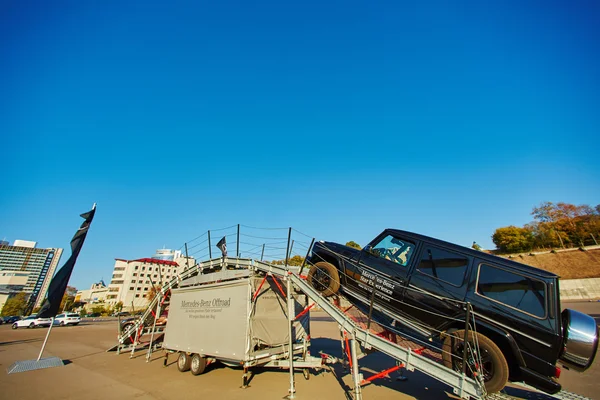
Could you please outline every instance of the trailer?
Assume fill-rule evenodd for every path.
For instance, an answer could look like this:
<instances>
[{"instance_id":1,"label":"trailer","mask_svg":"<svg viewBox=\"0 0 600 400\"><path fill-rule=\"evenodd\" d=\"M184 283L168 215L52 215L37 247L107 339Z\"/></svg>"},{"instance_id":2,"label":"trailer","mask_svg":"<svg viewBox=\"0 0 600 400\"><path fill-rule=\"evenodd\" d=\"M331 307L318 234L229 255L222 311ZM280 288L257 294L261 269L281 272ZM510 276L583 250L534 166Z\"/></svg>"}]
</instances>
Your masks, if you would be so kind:
<instances>
[{"instance_id":1,"label":"trailer","mask_svg":"<svg viewBox=\"0 0 600 400\"><path fill-rule=\"evenodd\" d=\"M193 375L203 374L211 363L218 361L228 366L243 368L242 387L248 386L252 367L301 369L306 380L310 377L309 369L323 369L329 358L310 356L310 312L304 309L309 299L303 294L294 292L274 275L266 272L257 272L247 269L224 269L194 276L182 281L171 293L169 315L162 345L167 358L170 353L178 353L177 368L182 372L190 370ZM292 373L290 387L291 392L294 386Z\"/></svg>"}]
</instances>

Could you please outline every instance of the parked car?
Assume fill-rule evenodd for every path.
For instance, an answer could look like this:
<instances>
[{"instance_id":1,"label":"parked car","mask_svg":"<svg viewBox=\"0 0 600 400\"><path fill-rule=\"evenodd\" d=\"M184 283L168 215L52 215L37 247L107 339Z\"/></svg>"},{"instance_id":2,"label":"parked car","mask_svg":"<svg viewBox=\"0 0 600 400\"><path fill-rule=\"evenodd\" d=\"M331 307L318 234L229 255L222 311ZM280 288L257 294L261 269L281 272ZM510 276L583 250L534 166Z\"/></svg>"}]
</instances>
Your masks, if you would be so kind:
<instances>
[{"instance_id":1,"label":"parked car","mask_svg":"<svg viewBox=\"0 0 600 400\"><path fill-rule=\"evenodd\" d=\"M52 318L38 318L35 316L30 316L23 319L16 321L12 324L12 329L15 329L23 327L31 328L40 327L49 327L52 322Z\"/></svg>"},{"instance_id":2,"label":"parked car","mask_svg":"<svg viewBox=\"0 0 600 400\"><path fill-rule=\"evenodd\" d=\"M102 315L99 313L90 313L86 314L86 317L99 317Z\"/></svg>"},{"instance_id":3,"label":"parked car","mask_svg":"<svg viewBox=\"0 0 600 400\"><path fill-rule=\"evenodd\" d=\"M80 323L81 321L79 314L75 313L63 313L58 315L57 315L54 320L54 325L64 326L69 325L76 325Z\"/></svg>"},{"instance_id":4,"label":"parked car","mask_svg":"<svg viewBox=\"0 0 600 400\"><path fill-rule=\"evenodd\" d=\"M375 321L394 330L398 327L425 342L441 343L443 362L448 367L462 372L462 350L464 346L466 302L472 306L476 330L470 330L467 340L479 343L484 381L488 393L501 390L508 381L521 381L549 393L555 393L560 390L558 361L569 368L584 372L592 364L598 345L598 328L593 318L577 311L566 309L561 313L558 276L549 272L483 252L410 232L392 229L387 229L361 250L330 242L316 242L307 261L312 266L306 280L326 297L342 291L349 300L364 310L370 310ZM473 359L467 359L467 365L475 363Z\"/></svg>"},{"instance_id":5,"label":"parked car","mask_svg":"<svg viewBox=\"0 0 600 400\"><path fill-rule=\"evenodd\" d=\"M112 314L113 317L117 317L122 316L120 317L127 316L131 316L131 314L130 313L125 311L120 311L122 312L116 312Z\"/></svg>"},{"instance_id":6,"label":"parked car","mask_svg":"<svg viewBox=\"0 0 600 400\"><path fill-rule=\"evenodd\" d=\"M22 319L22 317L20 316L9 316L7 317L3 317L4 321L4 323L9 324L15 323L14 322Z\"/></svg>"}]
</instances>

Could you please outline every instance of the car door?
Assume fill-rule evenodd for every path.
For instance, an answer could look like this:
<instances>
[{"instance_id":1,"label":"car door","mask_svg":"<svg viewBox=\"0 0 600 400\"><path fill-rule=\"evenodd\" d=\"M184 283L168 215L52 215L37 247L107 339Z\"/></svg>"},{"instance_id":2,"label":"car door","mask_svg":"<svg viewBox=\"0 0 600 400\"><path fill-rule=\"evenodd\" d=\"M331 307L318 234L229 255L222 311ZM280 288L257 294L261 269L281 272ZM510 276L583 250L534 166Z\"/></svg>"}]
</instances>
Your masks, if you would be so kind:
<instances>
[{"instance_id":1,"label":"car door","mask_svg":"<svg viewBox=\"0 0 600 400\"><path fill-rule=\"evenodd\" d=\"M383 233L361 252L359 261L354 266L355 271L353 278L358 281L357 285L360 289L360 293L369 303L372 297L375 304L387 311L397 313L402 311L401 305L411 260L417 245L415 241L387 232Z\"/></svg>"},{"instance_id":2,"label":"car door","mask_svg":"<svg viewBox=\"0 0 600 400\"><path fill-rule=\"evenodd\" d=\"M403 298L405 311L414 319L426 327L438 329L450 323L456 318L464 318L463 302L467 292L469 272L473 261L472 257L455 249L432 243L424 242L421 247L420 253L415 259L408 284Z\"/></svg>"}]
</instances>

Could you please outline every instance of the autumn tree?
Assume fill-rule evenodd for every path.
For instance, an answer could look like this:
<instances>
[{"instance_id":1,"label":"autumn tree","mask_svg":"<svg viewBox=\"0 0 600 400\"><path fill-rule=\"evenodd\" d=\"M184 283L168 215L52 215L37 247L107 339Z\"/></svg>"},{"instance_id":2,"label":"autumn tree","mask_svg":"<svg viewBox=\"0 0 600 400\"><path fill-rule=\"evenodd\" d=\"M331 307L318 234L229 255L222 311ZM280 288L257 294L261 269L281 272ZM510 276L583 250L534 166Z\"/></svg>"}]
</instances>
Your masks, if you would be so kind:
<instances>
[{"instance_id":1,"label":"autumn tree","mask_svg":"<svg viewBox=\"0 0 600 400\"><path fill-rule=\"evenodd\" d=\"M21 292L7 300L2 309L1 314L3 316L19 316L23 314L27 306L27 301L29 296L25 292Z\"/></svg>"},{"instance_id":2,"label":"autumn tree","mask_svg":"<svg viewBox=\"0 0 600 400\"><path fill-rule=\"evenodd\" d=\"M585 246L587 243L592 244L596 244L598 234L600 227L600 205L593 208L588 205L581 205L577 206L572 204L560 202L555 204L551 202L543 202L538 206L533 208L532 213L536 222L532 223L540 225L534 229L544 233L543 237L537 238L536 242L547 244L548 240L552 241L558 239L561 247L574 246ZM553 242L549 247L557 247Z\"/></svg>"},{"instance_id":3,"label":"autumn tree","mask_svg":"<svg viewBox=\"0 0 600 400\"><path fill-rule=\"evenodd\" d=\"M65 311L69 311L72 310L74 303L75 296L74 295L70 295L66 290L60 304L59 310Z\"/></svg>"},{"instance_id":4,"label":"autumn tree","mask_svg":"<svg viewBox=\"0 0 600 400\"><path fill-rule=\"evenodd\" d=\"M529 251L532 249L533 241L533 236L530 230L514 226L507 226L509 227L497 228L492 237L493 242L501 253L515 253Z\"/></svg>"},{"instance_id":5,"label":"autumn tree","mask_svg":"<svg viewBox=\"0 0 600 400\"><path fill-rule=\"evenodd\" d=\"M148 300L150 302L160 293L161 287L157 285L152 285L148 291L145 296Z\"/></svg>"},{"instance_id":6,"label":"autumn tree","mask_svg":"<svg viewBox=\"0 0 600 400\"><path fill-rule=\"evenodd\" d=\"M348 241L345 245L349 247L355 248L359 250L361 250L362 249L360 245L357 243L353 241Z\"/></svg>"}]
</instances>

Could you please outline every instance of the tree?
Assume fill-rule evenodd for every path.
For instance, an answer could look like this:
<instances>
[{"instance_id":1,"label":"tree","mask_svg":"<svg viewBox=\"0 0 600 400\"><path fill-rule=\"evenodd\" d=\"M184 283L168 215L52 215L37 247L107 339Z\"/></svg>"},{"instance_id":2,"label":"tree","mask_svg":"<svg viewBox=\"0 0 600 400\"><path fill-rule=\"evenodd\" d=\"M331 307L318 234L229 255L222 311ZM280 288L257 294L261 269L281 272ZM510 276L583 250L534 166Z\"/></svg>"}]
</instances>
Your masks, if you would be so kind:
<instances>
[{"instance_id":1,"label":"tree","mask_svg":"<svg viewBox=\"0 0 600 400\"><path fill-rule=\"evenodd\" d=\"M304 257L303 257L299 255L296 255L288 259L288 265L293 266L301 266L304 261ZM271 264L278 265L284 265L285 263L285 259L281 260L274 260L270 262Z\"/></svg>"},{"instance_id":2,"label":"tree","mask_svg":"<svg viewBox=\"0 0 600 400\"><path fill-rule=\"evenodd\" d=\"M513 226L507 226L509 227L497 228L492 237L493 242L501 253L514 253L528 251L532 250L533 242L533 236L530 230Z\"/></svg>"},{"instance_id":3,"label":"tree","mask_svg":"<svg viewBox=\"0 0 600 400\"><path fill-rule=\"evenodd\" d=\"M346 246L358 249L359 250L361 250L362 249L360 245L357 243L353 241L348 241L346 244Z\"/></svg>"},{"instance_id":4,"label":"tree","mask_svg":"<svg viewBox=\"0 0 600 400\"><path fill-rule=\"evenodd\" d=\"M65 292L61 301L60 305L59 310L64 311L71 311L74 303L75 296L72 296Z\"/></svg>"},{"instance_id":5,"label":"tree","mask_svg":"<svg viewBox=\"0 0 600 400\"><path fill-rule=\"evenodd\" d=\"M96 305L91 308L91 312L93 313L97 313L102 315L108 313L103 305Z\"/></svg>"},{"instance_id":6,"label":"tree","mask_svg":"<svg viewBox=\"0 0 600 400\"><path fill-rule=\"evenodd\" d=\"M148 291L145 296L148 300L150 302L160 293L161 287L157 285L158 286L152 286Z\"/></svg>"},{"instance_id":7,"label":"tree","mask_svg":"<svg viewBox=\"0 0 600 400\"><path fill-rule=\"evenodd\" d=\"M2 309L1 314L3 316L19 316L23 314L27 306L27 301L29 296L24 292L20 292L15 295L7 300Z\"/></svg>"},{"instance_id":8,"label":"tree","mask_svg":"<svg viewBox=\"0 0 600 400\"><path fill-rule=\"evenodd\" d=\"M539 225L540 230L544 232L543 238L536 237L536 245L540 244L544 247L557 247L555 243L549 244L547 240L555 241L557 238L561 247L570 246L585 246L586 243L593 244L596 242L594 234L598 234L598 228L600 225L598 211L600 206L593 208L588 205L581 205L577 206L572 204L561 202L555 204L551 202L542 202L539 207L534 207L531 214L533 215Z\"/></svg>"},{"instance_id":9,"label":"tree","mask_svg":"<svg viewBox=\"0 0 600 400\"><path fill-rule=\"evenodd\" d=\"M117 302L114 306L115 313L116 312L121 312L123 308L123 303L124 302L121 301Z\"/></svg>"}]
</instances>

